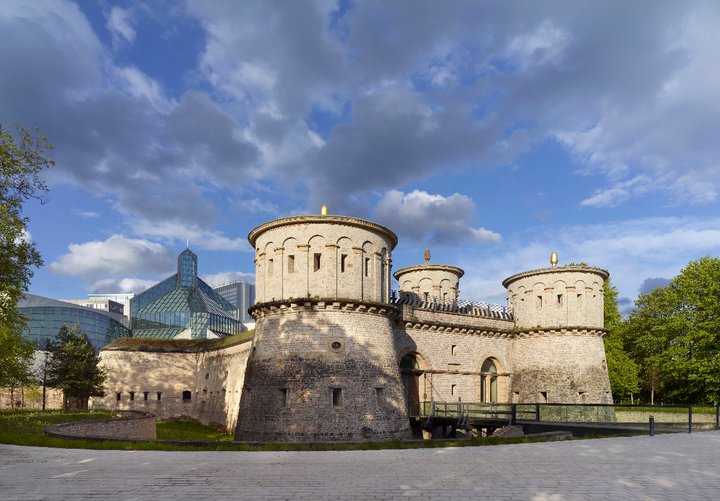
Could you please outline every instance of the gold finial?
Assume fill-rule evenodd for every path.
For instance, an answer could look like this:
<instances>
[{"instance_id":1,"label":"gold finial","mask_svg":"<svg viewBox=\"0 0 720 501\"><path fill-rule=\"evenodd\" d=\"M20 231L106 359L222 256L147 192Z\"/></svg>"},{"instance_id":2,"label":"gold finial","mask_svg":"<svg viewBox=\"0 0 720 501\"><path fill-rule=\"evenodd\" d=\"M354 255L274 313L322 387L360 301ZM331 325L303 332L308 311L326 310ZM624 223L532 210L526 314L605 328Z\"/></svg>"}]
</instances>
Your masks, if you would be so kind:
<instances>
[{"instance_id":1,"label":"gold finial","mask_svg":"<svg viewBox=\"0 0 720 501\"><path fill-rule=\"evenodd\" d=\"M429 262L431 258L430 249L428 248L425 249L424 258L426 262Z\"/></svg>"},{"instance_id":2,"label":"gold finial","mask_svg":"<svg viewBox=\"0 0 720 501\"><path fill-rule=\"evenodd\" d=\"M553 251L551 254L550 261L550 263L552 267L556 267L558 262L558 256L557 252Z\"/></svg>"},{"instance_id":3,"label":"gold finial","mask_svg":"<svg viewBox=\"0 0 720 501\"><path fill-rule=\"evenodd\" d=\"M327 205L323 204L321 207L321 215L326 216L324 215L328 215L329 210Z\"/></svg>"}]
</instances>

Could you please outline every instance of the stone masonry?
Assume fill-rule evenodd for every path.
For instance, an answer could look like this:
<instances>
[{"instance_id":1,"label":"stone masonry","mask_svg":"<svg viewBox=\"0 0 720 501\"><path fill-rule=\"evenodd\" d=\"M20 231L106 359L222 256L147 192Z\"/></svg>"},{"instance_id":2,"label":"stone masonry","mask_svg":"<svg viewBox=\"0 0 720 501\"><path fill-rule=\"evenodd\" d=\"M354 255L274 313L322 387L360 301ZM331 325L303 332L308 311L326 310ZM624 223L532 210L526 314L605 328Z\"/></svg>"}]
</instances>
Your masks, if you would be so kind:
<instances>
[{"instance_id":1,"label":"stone masonry","mask_svg":"<svg viewBox=\"0 0 720 501\"><path fill-rule=\"evenodd\" d=\"M103 362L111 369L106 398L96 402L101 407L149 411L160 417L188 416L235 431L236 440L304 442L402 439L410 436L409 416L417 415L423 402L513 402L612 403L603 343L603 281L609 274L603 269L581 266L553 267L519 273L502 282L508 291L507 307L459 302L461 268L427 262L398 270L399 297L391 296L391 253L398 241L391 229L357 218L324 214L316 216L297 216L270 221L252 230L248 238L255 251L257 304L249 310L257 324L253 340L213 350L163 350L151 347L132 347L120 339L102 350Z\"/></svg>"}]
</instances>

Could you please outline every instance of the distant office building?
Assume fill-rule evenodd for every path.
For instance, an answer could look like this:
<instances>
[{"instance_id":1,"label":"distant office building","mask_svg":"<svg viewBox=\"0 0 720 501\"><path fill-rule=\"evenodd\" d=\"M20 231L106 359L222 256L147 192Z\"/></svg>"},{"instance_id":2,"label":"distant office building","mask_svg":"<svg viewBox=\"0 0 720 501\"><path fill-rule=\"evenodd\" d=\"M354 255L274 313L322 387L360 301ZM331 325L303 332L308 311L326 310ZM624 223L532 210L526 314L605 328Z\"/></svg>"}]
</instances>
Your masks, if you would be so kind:
<instances>
[{"instance_id":1,"label":"distant office building","mask_svg":"<svg viewBox=\"0 0 720 501\"><path fill-rule=\"evenodd\" d=\"M130 300L134 297L134 293L95 293L91 294L88 294L88 300L108 300L123 304L124 308L123 313L125 316L130 317Z\"/></svg>"},{"instance_id":2,"label":"distant office building","mask_svg":"<svg viewBox=\"0 0 720 501\"><path fill-rule=\"evenodd\" d=\"M134 337L144 337L174 339L200 339L224 337L242 332L243 326L236 316L236 308L197 276L197 256L187 248L178 257L178 272L131 299L131 325Z\"/></svg>"},{"instance_id":3,"label":"distant office building","mask_svg":"<svg viewBox=\"0 0 720 501\"><path fill-rule=\"evenodd\" d=\"M237 318L244 323L249 322L255 322L248 312L248 309L255 304L255 285L242 282L232 282L232 283L214 288L214 290L234 306L237 311Z\"/></svg>"},{"instance_id":4,"label":"distant office building","mask_svg":"<svg viewBox=\"0 0 720 501\"><path fill-rule=\"evenodd\" d=\"M95 347L99 349L117 338L130 336L125 317L120 313L107 312L100 309L89 308L80 305L29 294L25 295L18 303L19 312L28 319L25 336L36 343L36 349L44 350L47 341L53 341L62 326L66 325L71 328L77 324L81 332L85 333Z\"/></svg>"},{"instance_id":5,"label":"distant office building","mask_svg":"<svg viewBox=\"0 0 720 501\"><path fill-rule=\"evenodd\" d=\"M75 304L89 308L97 309L117 314L124 315L124 304L108 299L85 299L83 300L61 300L64 302Z\"/></svg>"}]
</instances>

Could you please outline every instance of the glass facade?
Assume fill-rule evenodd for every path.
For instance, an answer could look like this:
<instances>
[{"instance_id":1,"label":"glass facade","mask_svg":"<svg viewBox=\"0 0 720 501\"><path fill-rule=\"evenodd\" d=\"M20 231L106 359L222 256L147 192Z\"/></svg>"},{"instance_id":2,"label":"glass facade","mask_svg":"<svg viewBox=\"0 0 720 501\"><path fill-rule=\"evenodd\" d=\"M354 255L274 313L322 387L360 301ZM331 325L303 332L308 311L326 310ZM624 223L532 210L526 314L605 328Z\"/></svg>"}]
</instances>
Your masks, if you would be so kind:
<instances>
[{"instance_id":1,"label":"glass facade","mask_svg":"<svg viewBox=\"0 0 720 501\"><path fill-rule=\"evenodd\" d=\"M27 318L26 336L36 343L36 349L43 350L48 341L53 341L62 326L66 325L71 328L77 324L81 332L85 333L96 348L99 349L117 338L130 336L130 331L124 323L121 315L105 313L101 310L87 308L43 297L27 294L18 304L21 314Z\"/></svg>"},{"instance_id":2,"label":"glass facade","mask_svg":"<svg viewBox=\"0 0 720 501\"><path fill-rule=\"evenodd\" d=\"M253 322L254 320L247 310L255 304L255 285L242 282L234 282L232 283L215 288L214 291L219 294L236 308L237 312L237 318L244 322Z\"/></svg>"},{"instance_id":3,"label":"glass facade","mask_svg":"<svg viewBox=\"0 0 720 501\"><path fill-rule=\"evenodd\" d=\"M191 339L203 339L207 337L208 329L218 336L223 337L236 334L242 331L242 324L236 317L234 306L197 277L197 256L187 249L178 256L178 272L142 293L135 296L131 301L131 323L134 337L175 338L189 329Z\"/></svg>"}]
</instances>

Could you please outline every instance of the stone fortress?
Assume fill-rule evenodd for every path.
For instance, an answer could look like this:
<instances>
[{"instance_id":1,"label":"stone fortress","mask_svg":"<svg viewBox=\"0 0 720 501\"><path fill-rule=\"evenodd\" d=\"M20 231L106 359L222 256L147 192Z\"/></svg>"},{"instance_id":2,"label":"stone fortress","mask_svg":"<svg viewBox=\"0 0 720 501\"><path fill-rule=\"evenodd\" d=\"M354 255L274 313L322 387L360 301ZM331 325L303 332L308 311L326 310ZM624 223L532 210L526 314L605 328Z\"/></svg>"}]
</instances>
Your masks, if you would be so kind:
<instances>
[{"instance_id":1,"label":"stone fortress","mask_svg":"<svg viewBox=\"0 0 720 501\"><path fill-rule=\"evenodd\" d=\"M462 302L459 292L463 270L454 266L431 263L428 251L424 263L392 271L391 254L399 240L391 230L368 220L328 214L325 206L320 215L285 217L253 228L248 238L255 251L256 303L249 311L257 323L253 338L212 345L189 341L183 344L161 341L117 340L100 352L110 371L105 398L95 400L95 406L149 411L161 417L188 416L235 431L236 440L274 442L343 441L402 439L411 437L410 418L419 415L424 402L507 402L612 403L603 342L603 281L609 274L603 269L581 266L552 267L519 273L502 282L508 292L508 307ZM398 294L391 291L391 275L399 281Z\"/></svg>"}]
</instances>

